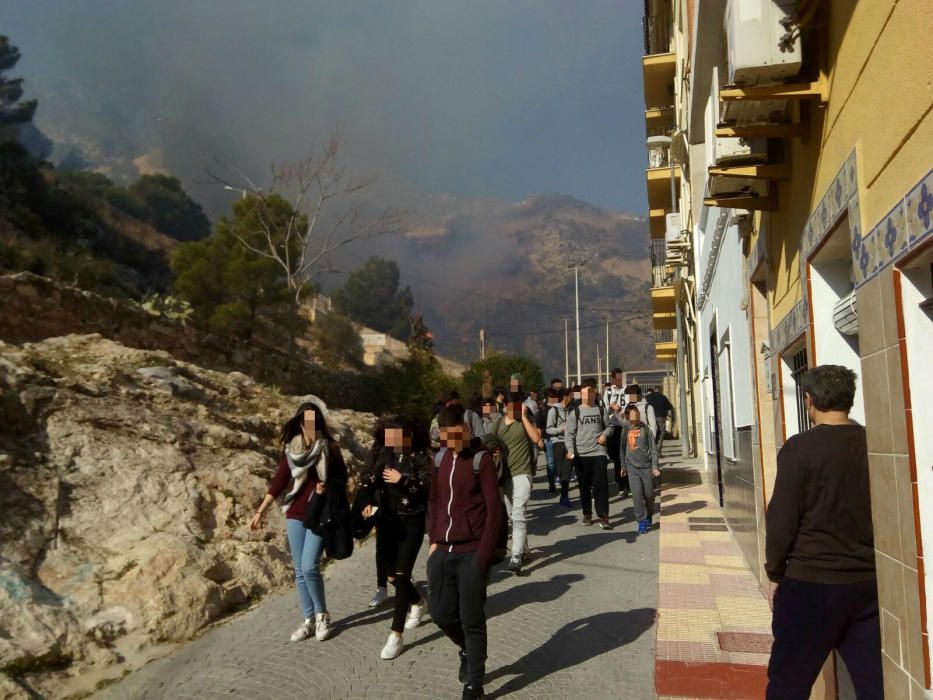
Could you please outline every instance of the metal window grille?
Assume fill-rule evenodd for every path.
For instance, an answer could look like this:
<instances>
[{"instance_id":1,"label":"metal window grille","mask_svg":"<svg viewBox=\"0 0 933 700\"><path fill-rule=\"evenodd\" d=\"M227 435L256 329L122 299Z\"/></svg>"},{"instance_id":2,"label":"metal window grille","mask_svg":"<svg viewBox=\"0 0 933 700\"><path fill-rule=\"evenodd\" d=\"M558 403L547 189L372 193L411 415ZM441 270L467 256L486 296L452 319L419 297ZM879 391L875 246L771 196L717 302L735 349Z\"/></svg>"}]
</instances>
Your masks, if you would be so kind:
<instances>
[{"instance_id":1,"label":"metal window grille","mask_svg":"<svg viewBox=\"0 0 933 700\"><path fill-rule=\"evenodd\" d=\"M804 393L801 386L801 379L803 374L808 368L807 352L805 348L793 354L791 361L792 377L795 384L797 414L798 420L799 431L802 432L810 428L811 424L804 400Z\"/></svg>"}]
</instances>

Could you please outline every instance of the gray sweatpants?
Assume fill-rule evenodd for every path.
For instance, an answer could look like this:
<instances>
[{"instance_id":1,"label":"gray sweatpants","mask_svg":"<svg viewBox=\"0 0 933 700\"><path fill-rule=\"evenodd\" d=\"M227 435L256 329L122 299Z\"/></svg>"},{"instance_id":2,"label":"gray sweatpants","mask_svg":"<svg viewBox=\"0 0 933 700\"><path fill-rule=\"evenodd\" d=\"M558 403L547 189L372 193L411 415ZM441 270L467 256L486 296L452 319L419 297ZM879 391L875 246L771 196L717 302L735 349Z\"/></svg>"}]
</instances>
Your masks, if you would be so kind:
<instances>
[{"instance_id":1,"label":"gray sweatpants","mask_svg":"<svg viewBox=\"0 0 933 700\"><path fill-rule=\"evenodd\" d=\"M506 479L503 498L508 516L512 524L512 541L511 554L513 558L521 556L527 549L527 521L526 512L527 504L530 499L532 487L532 480L530 476L524 475L510 476Z\"/></svg>"},{"instance_id":2,"label":"gray sweatpants","mask_svg":"<svg viewBox=\"0 0 933 700\"><path fill-rule=\"evenodd\" d=\"M654 479L651 468L635 468L627 467L636 520L639 521L646 520L654 514Z\"/></svg>"}]
</instances>

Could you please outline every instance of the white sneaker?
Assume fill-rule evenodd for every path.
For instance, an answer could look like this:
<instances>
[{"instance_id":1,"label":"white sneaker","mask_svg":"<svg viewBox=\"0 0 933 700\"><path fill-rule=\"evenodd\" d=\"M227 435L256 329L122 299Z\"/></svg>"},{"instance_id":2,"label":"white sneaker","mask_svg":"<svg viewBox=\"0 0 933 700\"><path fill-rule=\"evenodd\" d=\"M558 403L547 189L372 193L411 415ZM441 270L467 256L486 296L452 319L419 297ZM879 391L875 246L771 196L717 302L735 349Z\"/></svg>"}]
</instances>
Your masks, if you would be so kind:
<instances>
[{"instance_id":1,"label":"white sneaker","mask_svg":"<svg viewBox=\"0 0 933 700\"><path fill-rule=\"evenodd\" d=\"M311 618L303 620L301 624L292 634L290 638L292 642L302 641L311 637L314 632L314 622Z\"/></svg>"},{"instance_id":2,"label":"white sneaker","mask_svg":"<svg viewBox=\"0 0 933 700\"><path fill-rule=\"evenodd\" d=\"M387 588L382 586L376 588L376 592L373 597L369 603L369 608L375 608L380 606L386 601L388 597Z\"/></svg>"},{"instance_id":3,"label":"white sneaker","mask_svg":"<svg viewBox=\"0 0 933 700\"><path fill-rule=\"evenodd\" d=\"M419 604L413 604L410 608L409 612L404 625L405 629L416 629L420 624L426 607L423 602Z\"/></svg>"},{"instance_id":4,"label":"white sneaker","mask_svg":"<svg viewBox=\"0 0 933 700\"><path fill-rule=\"evenodd\" d=\"M321 613L316 615L315 632L316 641L324 641L331 635L333 628L330 622L330 617L328 613Z\"/></svg>"},{"instance_id":5,"label":"white sneaker","mask_svg":"<svg viewBox=\"0 0 933 700\"><path fill-rule=\"evenodd\" d=\"M392 632L389 636L387 641L380 654L381 659L386 660L391 660L397 658L401 653L404 647L402 636Z\"/></svg>"}]
</instances>

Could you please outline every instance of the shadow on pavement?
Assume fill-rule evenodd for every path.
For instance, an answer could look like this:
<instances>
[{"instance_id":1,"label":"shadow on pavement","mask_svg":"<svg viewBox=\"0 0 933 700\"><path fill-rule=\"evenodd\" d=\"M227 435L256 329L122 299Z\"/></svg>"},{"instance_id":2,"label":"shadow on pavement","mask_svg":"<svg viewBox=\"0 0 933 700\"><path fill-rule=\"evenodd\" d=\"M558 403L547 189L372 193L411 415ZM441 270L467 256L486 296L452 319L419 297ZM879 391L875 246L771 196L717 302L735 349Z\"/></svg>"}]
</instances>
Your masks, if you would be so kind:
<instances>
[{"instance_id":1,"label":"shadow on pavement","mask_svg":"<svg viewBox=\"0 0 933 700\"><path fill-rule=\"evenodd\" d=\"M582 574L562 574L545 581L525 582L494 594L487 599L487 617L491 618L510 611L529 603L547 603L555 601L569 591L572 585L585 579Z\"/></svg>"},{"instance_id":2,"label":"shadow on pavement","mask_svg":"<svg viewBox=\"0 0 933 700\"><path fill-rule=\"evenodd\" d=\"M653 626L657 610L649 608L639 608L632 610L601 613L566 624L562 627L545 643L511 664L494 670L487 676L487 682L506 676L515 676L487 697L503 697L535 683L548 675L573 667L632 642Z\"/></svg>"},{"instance_id":3,"label":"shadow on pavement","mask_svg":"<svg viewBox=\"0 0 933 700\"><path fill-rule=\"evenodd\" d=\"M597 530L577 535L537 549L534 560L531 565L523 569L523 573L531 574L549 565L578 556L588 554L603 546L621 541L632 543L637 539L637 534L633 531L626 532ZM593 524L591 528L597 528Z\"/></svg>"},{"instance_id":4,"label":"shadow on pavement","mask_svg":"<svg viewBox=\"0 0 933 700\"><path fill-rule=\"evenodd\" d=\"M668 506L667 505L663 506L663 513L667 516L685 513L691 513L708 507L708 503L705 501L692 501L694 502L676 504Z\"/></svg>"}]
</instances>

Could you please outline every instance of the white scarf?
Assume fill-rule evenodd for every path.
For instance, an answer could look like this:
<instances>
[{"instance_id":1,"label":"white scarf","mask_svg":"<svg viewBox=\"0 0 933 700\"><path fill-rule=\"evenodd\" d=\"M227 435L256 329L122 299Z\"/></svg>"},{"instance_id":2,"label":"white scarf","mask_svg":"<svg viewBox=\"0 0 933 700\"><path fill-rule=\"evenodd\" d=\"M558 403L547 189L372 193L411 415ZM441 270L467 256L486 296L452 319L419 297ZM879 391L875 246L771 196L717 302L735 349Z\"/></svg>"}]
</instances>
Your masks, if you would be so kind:
<instances>
[{"instance_id":1,"label":"white scarf","mask_svg":"<svg viewBox=\"0 0 933 700\"><path fill-rule=\"evenodd\" d=\"M318 480L322 482L326 481L328 452L327 441L319 438L310 448L306 448L301 434L294 437L285 449L285 453L293 481L293 487L283 500L281 507L283 512L286 512L307 480L309 469L315 468Z\"/></svg>"}]
</instances>

